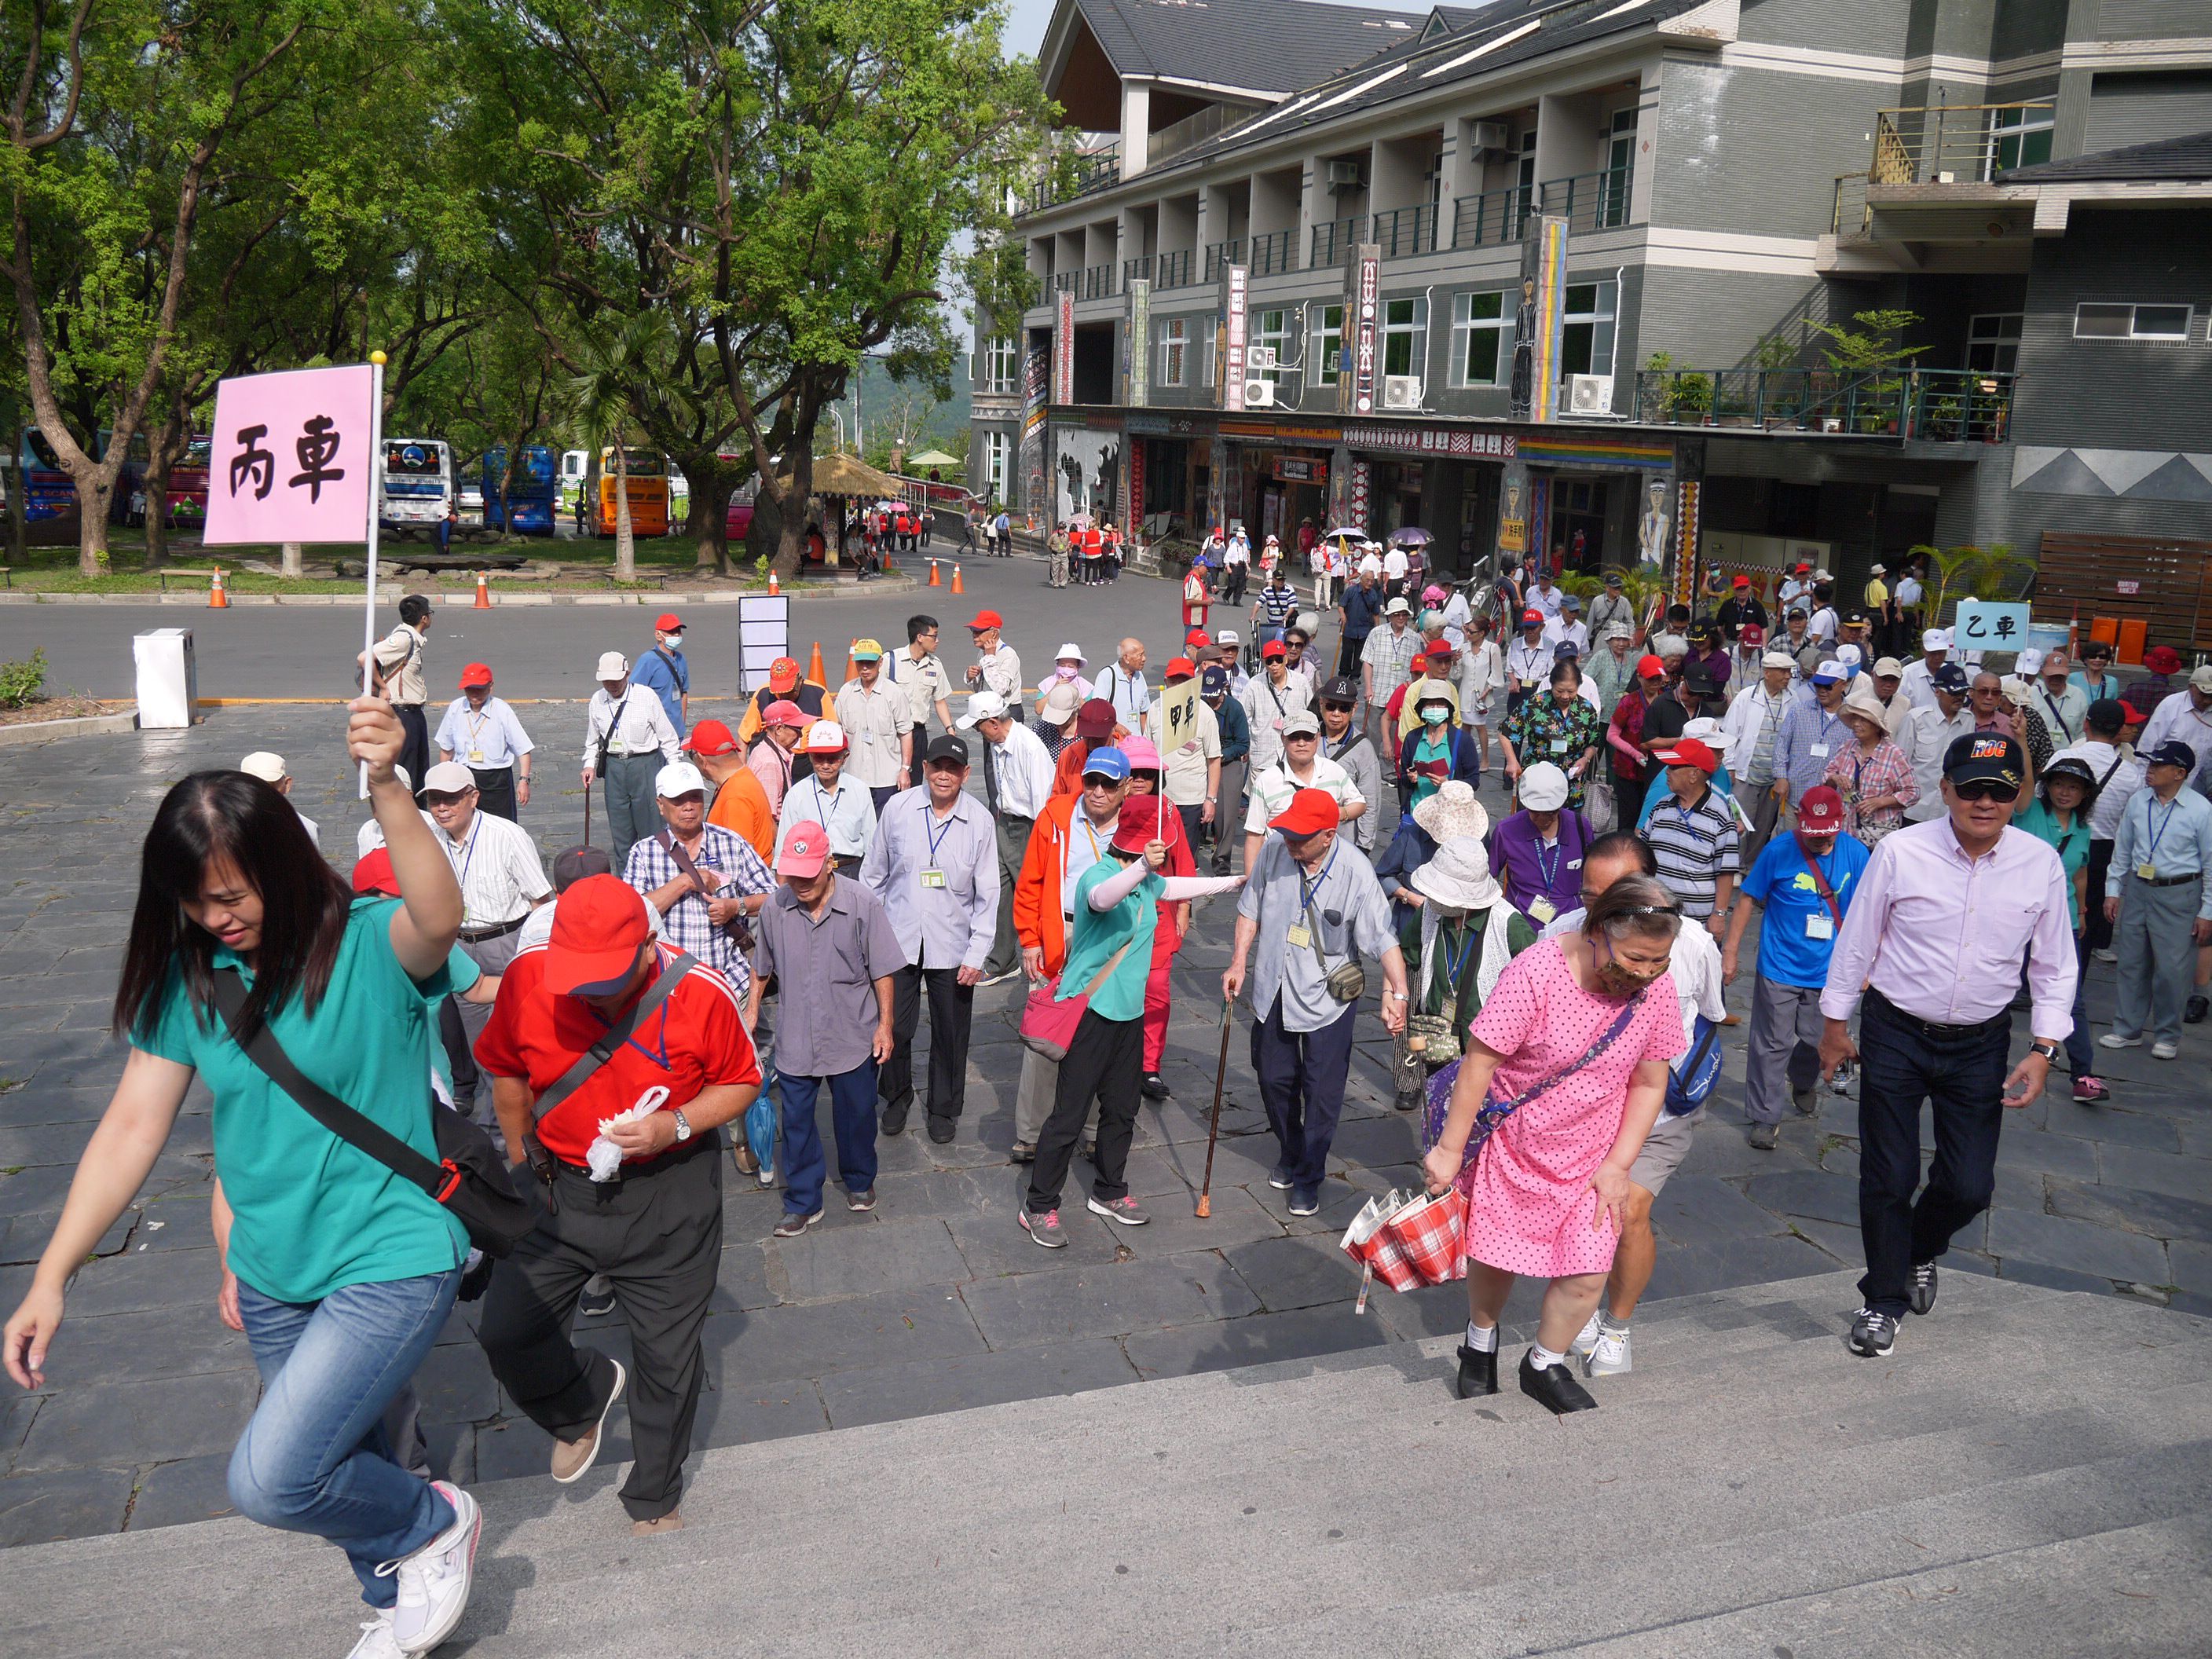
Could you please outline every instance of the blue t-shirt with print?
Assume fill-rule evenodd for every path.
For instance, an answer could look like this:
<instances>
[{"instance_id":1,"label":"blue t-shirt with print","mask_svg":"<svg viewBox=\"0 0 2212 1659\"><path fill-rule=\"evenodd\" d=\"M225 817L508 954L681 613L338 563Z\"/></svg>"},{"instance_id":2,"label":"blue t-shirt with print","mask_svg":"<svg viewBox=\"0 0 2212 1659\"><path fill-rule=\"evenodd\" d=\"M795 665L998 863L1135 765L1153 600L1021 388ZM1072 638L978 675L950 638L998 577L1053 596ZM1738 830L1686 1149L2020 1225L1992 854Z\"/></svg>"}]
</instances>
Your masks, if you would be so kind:
<instances>
[{"instance_id":1,"label":"blue t-shirt with print","mask_svg":"<svg viewBox=\"0 0 2212 1659\"><path fill-rule=\"evenodd\" d=\"M1757 972L1765 979L1799 988L1816 988L1826 985L1833 943L1832 916L1811 873L1807 859L1793 835L1784 833L1770 839L1741 884L1742 895L1762 906ZM1839 835L1832 849L1817 861L1840 910L1847 914L1857 884L1871 858L1869 849L1854 837Z\"/></svg>"}]
</instances>

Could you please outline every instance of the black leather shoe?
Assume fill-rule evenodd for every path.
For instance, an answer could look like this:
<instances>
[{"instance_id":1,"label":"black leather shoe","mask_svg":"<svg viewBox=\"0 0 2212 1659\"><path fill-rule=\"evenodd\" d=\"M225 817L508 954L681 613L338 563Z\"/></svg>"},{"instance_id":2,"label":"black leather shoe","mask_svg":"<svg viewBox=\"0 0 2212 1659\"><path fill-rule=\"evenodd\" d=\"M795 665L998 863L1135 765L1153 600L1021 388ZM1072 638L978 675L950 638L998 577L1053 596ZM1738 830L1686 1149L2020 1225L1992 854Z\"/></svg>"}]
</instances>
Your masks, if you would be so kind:
<instances>
[{"instance_id":1,"label":"black leather shoe","mask_svg":"<svg viewBox=\"0 0 2212 1659\"><path fill-rule=\"evenodd\" d=\"M904 1133L908 1115L908 1108L902 1106L895 1108L887 1108L883 1110L880 1120L880 1131L884 1137L895 1137Z\"/></svg>"},{"instance_id":2,"label":"black leather shoe","mask_svg":"<svg viewBox=\"0 0 2212 1659\"><path fill-rule=\"evenodd\" d=\"M2204 1023L2212 1010L2212 998L2202 994L2190 995L2185 1006L2184 1023L2192 1024Z\"/></svg>"},{"instance_id":3,"label":"black leather shoe","mask_svg":"<svg viewBox=\"0 0 2212 1659\"><path fill-rule=\"evenodd\" d=\"M927 1128L928 1138L934 1144L948 1144L954 1140L957 1131L957 1119L933 1115L928 1117Z\"/></svg>"},{"instance_id":4,"label":"black leather shoe","mask_svg":"<svg viewBox=\"0 0 2212 1659\"><path fill-rule=\"evenodd\" d=\"M1596 1408L1598 1402L1576 1379L1565 1362L1553 1364L1539 1372L1529 1356L1525 1353L1519 1370L1521 1390L1557 1415Z\"/></svg>"},{"instance_id":5,"label":"black leather shoe","mask_svg":"<svg viewBox=\"0 0 2212 1659\"><path fill-rule=\"evenodd\" d=\"M1911 1311L1917 1316L1924 1316L1930 1312L1936 1302L1937 1294L1937 1269L1933 1263L1916 1265L1913 1268L1909 1294Z\"/></svg>"},{"instance_id":6,"label":"black leather shoe","mask_svg":"<svg viewBox=\"0 0 2212 1659\"><path fill-rule=\"evenodd\" d=\"M1456 1386L1457 1396L1462 1400L1498 1394L1497 1352L1480 1352L1463 1344L1456 1350L1459 1363Z\"/></svg>"},{"instance_id":7,"label":"black leather shoe","mask_svg":"<svg viewBox=\"0 0 2212 1659\"><path fill-rule=\"evenodd\" d=\"M1170 1097L1171 1090L1163 1075L1156 1072L1150 1072L1144 1074L1140 1082L1140 1091L1146 1098L1155 1101L1165 1100Z\"/></svg>"}]
</instances>

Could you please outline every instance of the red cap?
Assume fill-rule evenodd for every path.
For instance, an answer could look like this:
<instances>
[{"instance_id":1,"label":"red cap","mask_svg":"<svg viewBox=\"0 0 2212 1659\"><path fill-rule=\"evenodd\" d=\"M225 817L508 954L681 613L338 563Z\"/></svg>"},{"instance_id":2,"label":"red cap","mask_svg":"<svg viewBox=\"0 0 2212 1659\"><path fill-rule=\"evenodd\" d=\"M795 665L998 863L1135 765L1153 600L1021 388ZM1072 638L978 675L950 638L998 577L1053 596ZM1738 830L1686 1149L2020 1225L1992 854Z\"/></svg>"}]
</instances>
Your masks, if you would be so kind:
<instances>
[{"instance_id":1,"label":"red cap","mask_svg":"<svg viewBox=\"0 0 2212 1659\"><path fill-rule=\"evenodd\" d=\"M1003 623L1001 617L995 611L983 610L979 611L969 625L969 631L975 632L1002 629Z\"/></svg>"},{"instance_id":2,"label":"red cap","mask_svg":"<svg viewBox=\"0 0 2212 1659\"><path fill-rule=\"evenodd\" d=\"M787 699L780 698L770 702L763 712L763 726L772 727L781 726L802 730L810 724L809 718L799 705Z\"/></svg>"},{"instance_id":3,"label":"red cap","mask_svg":"<svg viewBox=\"0 0 2212 1659\"><path fill-rule=\"evenodd\" d=\"M1128 797L1121 807L1111 845L1118 850L1140 852L1153 840L1172 840L1170 826L1179 820L1175 808L1164 805L1163 798L1156 795Z\"/></svg>"},{"instance_id":4,"label":"red cap","mask_svg":"<svg viewBox=\"0 0 2212 1659\"><path fill-rule=\"evenodd\" d=\"M1802 574L1809 572L1813 568L1809 562L1801 561L1795 568L1795 573Z\"/></svg>"},{"instance_id":5,"label":"red cap","mask_svg":"<svg viewBox=\"0 0 2212 1659\"><path fill-rule=\"evenodd\" d=\"M1116 708L1109 700L1092 697L1081 704L1077 714L1077 734L1079 738L1104 739L1111 736L1118 722Z\"/></svg>"},{"instance_id":6,"label":"red cap","mask_svg":"<svg viewBox=\"0 0 2212 1659\"><path fill-rule=\"evenodd\" d=\"M1684 765L1695 767L1710 775L1718 768L1718 758L1706 744L1698 739L1684 739L1677 742L1670 748L1655 752L1654 758L1665 766Z\"/></svg>"},{"instance_id":7,"label":"red cap","mask_svg":"<svg viewBox=\"0 0 2212 1659\"><path fill-rule=\"evenodd\" d=\"M819 874L830 857L828 832L820 823L809 820L791 826L775 865L779 873L806 879Z\"/></svg>"},{"instance_id":8,"label":"red cap","mask_svg":"<svg viewBox=\"0 0 2212 1659\"><path fill-rule=\"evenodd\" d=\"M1765 629L1759 624L1752 623L1744 626L1741 631L1741 641L1745 646L1756 647L1762 646L1765 637Z\"/></svg>"},{"instance_id":9,"label":"red cap","mask_svg":"<svg viewBox=\"0 0 2212 1659\"><path fill-rule=\"evenodd\" d=\"M682 746L685 749L703 756L716 757L736 753L740 746L726 724L715 720L703 720L696 724Z\"/></svg>"},{"instance_id":10,"label":"red cap","mask_svg":"<svg viewBox=\"0 0 2212 1659\"><path fill-rule=\"evenodd\" d=\"M1750 587L1752 584L1750 578L1747 575L1739 574L1735 576L1732 584L1734 587L1746 588Z\"/></svg>"},{"instance_id":11,"label":"red cap","mask_svg":"<svg viewBox=\"0 0 2212 1659\"><path fill-rule=\"evenodd\" d=\"M1166 679L1171 682L1178 678L1189 678L1196 674L1196 665L1188 657L1178 657L1170 660L1165 666L1164 673Z\"/></svg>"},{"instance_id":12,"label":"red cap","mask_svg":"<svg viewBox=\"0 0 2212 1659\"><path fill-rule=\"evenodd\" d=\"M557 898L544 974L544 987L554 994L591 994L613 990L628 975L652 932L642 896L617 877L607 874L587 876L574 883Z\"/></svg>"},{"instance_id":13,"label":"red cap","mask_svg":"<svg viewBox=\"0 0 2212 1659\"><path fill-rule=\"evenodd\" d=\"M1666 673L1665 664L1656 655L1646 654L1638 660L1636 672L1639 678L1657 677L1663 678Z\"/></svg>"},{"instance_id":14,"label":"red cap","mask_svg":"<svg viewBox=\"0 0 2212 1659\"><path fill-rule=\"evenodd\" d=\"M1297 790L1285 810L1269 821L1269 827L1284 831L1288 836L1302 837L1311 836L1339 824L1341 815L1336 799L1326 790L1310 787Z\"/></svg>"},{"instance_id":15,"label":"red cap","mask_svg":"<svg viewBox=\"0 0 2212 1659\"><path fill-rule=\"evenodd\" d=\"M1540 610L1530 609L1524 611L1520 620L1522 627L1531 623L1542 624L1546 619Z\"/></svg>"},{"instance_id":16,"label":"red cap","mask_svg":"<svg viewBox=\"0 0 2212 1659\"><path fill-rule=\"evenodd\" d=\"M672 612L665 612L658 616L654 623L655 631L665 632L682 630L684 626L678 616Z\"/></svg>"},{"instance_id":17,"label":"red cap","mask_svg":"<svg viewBox=\"0 0 2212 1659\"><path fill-rule=\"evenodd\" d=\"M1279 639L1267 641L1262 647L1261 653L1262 659L1285 657L1287 653L1287 648L1284 641Z\"/></svg>"},{"instance_id":18,"label":"red cap","mask_svg":"<svg viewBox=\"0 0 2212 1659\"><path fill-rule=\"evenodd\" d=\"M463 691L473 686L491 686L494 683L494 675L489 665L479 662L473 662L465 665L459 677L459 686Z\"/></svg>"},{"instance_id":19,"label":"red cap","mask_svg":"<svg viewBox=\"0 0 2212 1659\"><path fill-rule=\"evenodd\" d=\"M351 887L356 896L399 896L400 890L388 851L382 847L373 850L357 862L351 874Z\"/></svg>"},{"instance_id":20,"label":"red cap","mask_svg":"<svg viewBox=\"0 0 2212 1659\"><path fill-rule=\"evenodd\" d=\"M799 684L801 670L796 659L785 655L775 659L771 663L769 672L769 688L780 694L787 693Z\"/></svg>"},{"instance_id":21,"label":"red cap","mask_svg":"<svg viewBox=\"0 0 2212 1659\"><path fill-rule=\"evenodd\" d=\"M1809 788L1801 799L1798 809L1798 829L1806 834L1817 836L1841 832L1844 821L1843 804L1838 792L1832 787L1823 784Z\"/></svg>"},{"instance_id":22,"label":"red cap","mask_svg":"<svg viewBox=\"0 0 2212 1659\"><path fill-rule=\"evenodd\" d=\"M1209 637L1204 629L1194 628L1188 631L1186 637L1186 645L1191 647L1199 647L1211 642Z\"/></svg>"}]
</instances>

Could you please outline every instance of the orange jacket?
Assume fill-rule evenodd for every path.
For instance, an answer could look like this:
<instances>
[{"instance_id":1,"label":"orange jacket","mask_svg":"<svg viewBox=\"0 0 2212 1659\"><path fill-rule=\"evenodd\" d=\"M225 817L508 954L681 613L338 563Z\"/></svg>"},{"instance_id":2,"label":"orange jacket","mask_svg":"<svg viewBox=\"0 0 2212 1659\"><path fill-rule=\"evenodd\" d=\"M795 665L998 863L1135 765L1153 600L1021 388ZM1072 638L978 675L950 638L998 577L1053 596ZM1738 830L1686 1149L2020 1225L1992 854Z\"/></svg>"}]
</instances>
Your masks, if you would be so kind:
<instances>
[{"instance_id":1,"label":"orange jacket","mask_svg":"<svg viewBox=\"0 0 2212 1659\"><path fill-rule=\"evenodd\" d=\"M1072 815L1081 809L1079 794L1061 794L1052 798L1035 821L1014 891L1012 910L1020 945L1025 949L1042 949L1047 975L1057 974L1066 960L1068 926L1060 905ZM1111 836L1111 829L1101 833L1102 842Z\"/></svg>"},{"instance_id":2,"label":"orange jacket","mask_svg":"<svg viewBox=\"0 0 2212 1659\"><path fill-rule=\"evenodd\" d=\"M1063 749L1054 764L1053 794L1055 798L1079 794L1082 789L1083 768L1092 749L1090 740L1079 738ZM1127 728L1117 723L1107 744L1116 744L1130 734Z\"/></svg>"}]
</instances>

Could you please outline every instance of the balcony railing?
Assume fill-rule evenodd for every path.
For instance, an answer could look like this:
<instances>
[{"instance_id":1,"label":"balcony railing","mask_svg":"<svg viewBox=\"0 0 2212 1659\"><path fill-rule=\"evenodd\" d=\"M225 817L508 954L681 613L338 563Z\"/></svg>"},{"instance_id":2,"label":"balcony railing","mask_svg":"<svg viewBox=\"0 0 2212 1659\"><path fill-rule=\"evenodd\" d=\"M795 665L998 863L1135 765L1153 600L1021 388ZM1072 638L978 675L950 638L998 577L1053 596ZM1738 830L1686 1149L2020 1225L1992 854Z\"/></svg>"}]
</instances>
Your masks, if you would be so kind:
<instances>
[{"instance_id":1,"label":"balcony railing","mask_svg":"<svg viewBox=\"0 0 2212 1659\"><path fill-rule=\"evenodd\" d=\"M1365 216L1355 216L1329 222L1318 224L1312 228L1311 252L1308 264L1308 269L1324 269L1345 258L1352 247L1360 240L1367 222Z\"/></svg>"},{"instance_id":2,"label":"balcony railing","mask_svg":"<svg viewBox=\"0 0 2212 1659\"><path fill-rule=\"evenodd\" d=\"M1989 183L2004 170L2051 159L2056 102L2045 100L2008 104L1968 104L1889 109L1877 112L1868 179L1872 185Z\"/></svg>"},{"instance_id":3,"label":"balcony railing","mask_svg":"<svg viewBox=\"0 0 2212 1659\"><path fill-rule=\"evenodd\" d=\"M1164 252L1157 257L1155 286L1162 290L1190 285L1193 280L1193 250L1185 249L1174 252Z\"/></svg>"},{"instance_id":4,"label":"balcony railing","mask_svg":"<svg viewBox=\"0 0 2212 1659\"><path fill-rule=\"evenodd\" d=\"M1514 186L1482 193L1459 198L1454 203L1454 219L1451 245L1454 249L1469 249L1504 245L1521 239L1529 208L1528 192Z\"/></svg>"},{"instance_id":5,"label":"balcony railing","mask_svg":"<svg viewBox=\"0 0 2212 1659\"><path fill-rule=\"evenodd\" d=\"M1209 244L1205 250L1204 274L1202 279L1207 284L1219 280L1221 267L1224 264L1235 265L1243 263L1244 242L1240 239L1232 239Z\"/></svg>"},{"instance_id":6,"label":"balcony railing","mask_svg":"<svg viewBox=\"0 0 2212 1659\"><path fill-rule=\"evenodd\" d=\"M1831 234L1839 236L1866 237L1871 228L1871 212L1866 199L1868 173L1863 172L1838 175L1834 182L1832 210Z\"/></svg>"},{"instance_id":7,"label":"balcony railing","mask_svg":"<svg viewBox=\"0 0 2212 1659\"><path fill-rule=\"evenodd\" d=\"M1154 166L1195 147L1214 135L1257 112L1257 106L1223 104L1209 105L1185 118L1149 134L1147 144L1148 165Z\"/></svg>"},{"instance_id":8,"label":"balcony railing","mask_svg":"<svg viewBox=\"0 0 2212 1659\"><path fill-rule=\"evenodd\" d=\"M1291 229L1251 238L1250 249L1250 273L1255 277L1279 274L1296 269L1296 231Z\"/></svg>"},{"instance_id":9,"label":"balcony railing","mask_svg":"<svg viewBox=\"0 0 2212 1659\"><path fill-rule=\"evenodd\" d=\"M1370 240L1380 245L1385 260L1436 252L1437 242L1437 210L1431 204L1374 214Z\"/></svg>"},{"instance_id":10,"label":"balcony railing","mask_svg":"<svg viewBox=\"0 0 2212 1659\"><path fill-rule=\"evenodd\" d=\"M1135 280L1152 281L1155 260L1149 257L1123 261L1121 274L1122 290L1127 293L1129 284Z\"/></svg>"},{"instance_id":11,"label":"balcony railing","mask_svg":"<svg viewBox=\"0 0 2212 1659\"><path fill-rule=\"evenodd\" d=\"M1566 217L1571 233L1584 233L1621 227L1630 222L1631 173L1623 169L1574 175L1543 182L1538 187L1540 213Z\"/></svg>"},{"instance_id":12,"label":"balcony railing","mask_svg":"<svg viewBox=\"0 0 2212 1659\"><path fill-rule=\"evenodd\" d=\"M1072 293L1078 301L1095 300L1109 297L1115 293L1113 266L1109 263L1056 274L1053 281L1053 291Z\"/></svg>"},{"instance_id":13,"label":"balcony railing","mask_svg":"<svg viewBox=\"0 0 2212 1659\"><path fill-rule=\"evenodd\" d=\"M1075 171L1066 183L1056 185L1048 177L1040 181L1022 207L1022 212L1033 212L1102 190L1120 180L1120 148L1118 140L1079 153Z\"/></svg>"},{"instance_id":14,"label":"balcony railing","mask_svg":"<svg viewBox=\"0 0 2212 1659\"><path fill-rule=\"evenodd\" d=\"M1941 442L1999 442L2006 437L2016 375L1979 371L1902 368L1887 373L1852 376L1832 369L1741 369L1642 371L1637 376L1635 419L1653 423L1893 435Z\"/></svg>"}]
</instances>

